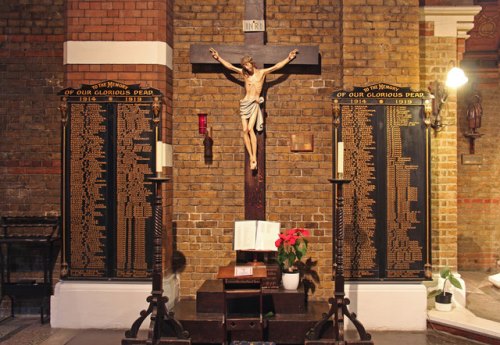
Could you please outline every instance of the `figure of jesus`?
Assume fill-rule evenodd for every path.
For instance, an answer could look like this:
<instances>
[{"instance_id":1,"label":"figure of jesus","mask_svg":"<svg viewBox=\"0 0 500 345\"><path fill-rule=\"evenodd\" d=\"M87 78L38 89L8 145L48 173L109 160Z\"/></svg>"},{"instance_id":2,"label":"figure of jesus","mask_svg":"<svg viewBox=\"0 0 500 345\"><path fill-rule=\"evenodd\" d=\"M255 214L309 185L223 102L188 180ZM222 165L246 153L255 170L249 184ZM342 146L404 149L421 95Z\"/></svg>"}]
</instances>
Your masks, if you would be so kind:
<instances>
[{"instance_id":1,"label":"figure of jesus","mask_svg":"<svg viewBox=\"0 0 500 345\"><path fill-rule=\"evenodd\" d=\"M240 102L240 112L243 128L242 133L245 146L250 158L250 168L253 170L257 169L257 140L254 128L256 125L257 131L263 131L263 115L260 106L265 100L260 95L267 75L282 68L296 57L298 50L294 49L289 53L288 57L272 66L268 68L257 69L254 61L252 57L246 56L241 59L241 64L242 68L238 68L222 58L214 48L209 48L213 58L222 64L226 68L239 74L244 78L246 95Z\"/></svg>"}]
</instances>

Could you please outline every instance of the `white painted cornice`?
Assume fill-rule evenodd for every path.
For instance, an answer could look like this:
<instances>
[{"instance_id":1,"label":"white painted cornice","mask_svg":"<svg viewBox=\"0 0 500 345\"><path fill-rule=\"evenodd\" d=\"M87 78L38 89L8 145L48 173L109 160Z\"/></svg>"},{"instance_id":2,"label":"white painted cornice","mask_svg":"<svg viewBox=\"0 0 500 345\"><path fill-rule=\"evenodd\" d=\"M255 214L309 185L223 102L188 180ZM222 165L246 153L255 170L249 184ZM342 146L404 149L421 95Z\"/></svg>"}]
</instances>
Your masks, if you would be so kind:
<instances>
[{"instance_id":1,"label":"white painted cornice","mask_svg":"<svg viewBox=\"0 0 500 345\"><path fill-rule=\"evenodd\" d=\"M474 16L480 12L482 6L425 6L420 8L420 21L427 22L434 22L434 36L439 37L445 37L468 38L469 36L467 33L474 27Z\"/></svg>"},{"instance_id":2,"label":"white painted cornice","mask_svg":"<svg viewBox=\"0 0 500 345\"><path fill-rule=\"evenodd\" d=\"M157 41L66 41L64 44L64 64L151 64L164 65L171 69L173 68L172 59L173 52L171 47L165 42Z\"/></svg>"}]
</instances>

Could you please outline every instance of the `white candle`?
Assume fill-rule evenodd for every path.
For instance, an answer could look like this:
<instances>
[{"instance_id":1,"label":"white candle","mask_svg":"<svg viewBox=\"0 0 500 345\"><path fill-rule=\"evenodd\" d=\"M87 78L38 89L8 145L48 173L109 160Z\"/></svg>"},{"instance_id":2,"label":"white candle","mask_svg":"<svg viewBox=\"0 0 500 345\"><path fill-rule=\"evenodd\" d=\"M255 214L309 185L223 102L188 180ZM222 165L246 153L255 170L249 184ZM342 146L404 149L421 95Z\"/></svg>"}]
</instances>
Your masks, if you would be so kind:
<instances>
[{"instance_id":1,"label":"white candle","mask_svg":"<svg viewBox=\"0 0 500 345\"><path fill-rule=\"evenodd\" d=\"M341 177L340 175L343 175L344 171L344 143L342 142L338 142L337 155L337 173L339 176L339 178Z\"/></svg>"},{"instance_id":2,"label":"white candle","mask_svg":"<svg viewBox=\"0 0 500 345\"><path fill-rule=\"evenodd\" d=\"M161 173L163 169L163 145L161 141L157 141L156 144L156 171L157 173Z\"/></svg>"}]
</instances>

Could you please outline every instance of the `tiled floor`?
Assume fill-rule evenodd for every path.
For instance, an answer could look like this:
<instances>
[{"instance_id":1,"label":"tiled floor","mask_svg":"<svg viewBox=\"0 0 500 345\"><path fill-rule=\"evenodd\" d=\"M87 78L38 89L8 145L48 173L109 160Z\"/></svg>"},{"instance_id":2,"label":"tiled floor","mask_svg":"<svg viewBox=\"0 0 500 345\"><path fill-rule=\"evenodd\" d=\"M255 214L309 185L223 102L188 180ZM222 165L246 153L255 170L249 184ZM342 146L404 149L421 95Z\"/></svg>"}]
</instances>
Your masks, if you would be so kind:
<instances>
[{"instance_id":1,"label":"tiled floor","mask_svg":"<svg viewBox=\"0 0 500 345\"><path fill-rule=\"evenodd\" d=\"M467 308L477 316L500 323L500 289L494 287L488 280L488 275L483 272L473 272L465 271L460 273L467 284Z\"/></svg>"},{"instance_id":2,"label":"tiled floor","mask_svg":"<svg viewBox=\"0 0 500 345\"><path fill-rule=\"evenodd\" d=\"M119 345L124 335L124 330L58 330L50 329L49 325L42 326L38 323L39 319L27 318L19 318L11 321L5 325L1 325L0 328L16 324L31 324L29 327L23 328L17 333L10 337L0 342L3 345L109 345ZM425 332L371 332L373 339L375 345L393 345L397 344L414 345L477 345L482 343L430 329Z\"/></svg>"},{"instance_id":3,"label":"tiled floor","mask_svg":"<svg viewBox=\"0 0 500 345\"><path fill-rule=\"evenodd\" d=\"M8 319L0 324L0 343L4 345L106 345L119 345L124 335L124 330L80 330L52 329L49 324L41 325L38 317L18 317L20 318ZM467 285L467 292L468 309L477 316L494 321L494 327L498 325L497 331L500 332L500 290L492 286L487 280L487 274L480 272L460 272ZM396 332L392 331L380 332L371 332L375 345L392 345L396 344L413 345L476 345L481 343L432 329L425 332Z\"/></svg>"}]
</instances>

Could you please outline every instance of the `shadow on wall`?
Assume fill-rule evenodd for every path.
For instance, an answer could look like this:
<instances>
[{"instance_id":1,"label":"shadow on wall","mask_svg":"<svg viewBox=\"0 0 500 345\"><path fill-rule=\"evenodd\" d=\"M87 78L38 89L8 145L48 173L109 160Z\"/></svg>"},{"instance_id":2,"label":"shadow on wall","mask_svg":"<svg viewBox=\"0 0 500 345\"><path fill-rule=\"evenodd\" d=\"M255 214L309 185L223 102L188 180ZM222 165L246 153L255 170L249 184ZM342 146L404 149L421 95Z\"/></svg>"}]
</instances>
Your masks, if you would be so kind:
<instances>
[{"instance_id":1,"label":"shadow on wall","mask_svg":"<svg viewBox=\"0 0 500 345\"><path fill-rule=\"evenodd\" d=\"M177 223L173 221L172 226L172 237L173 241L172 246L173 253L172 254L172 269L174 273L180 273L185 269L186 263L186 259L185 255L181 252L177 250Z\"/></svg>"},{"instance_id":2,"label":"shadow on wall","mask_svg":"<svg viewBox=\"0 0 500 345\"><path fill-rule=\"evenodd\" d=\"M495 258L492 253L486 253L483 248L475 242L475 239L471 237L462 235L458 235L458 270L478 270L490 272L490 271L494 270L496 265Z\"/></svg>"},{"instance_id":3,"label":"shadow on wall","mask_svg":"<svg viewBox=\"0 0 500 345\"><path fill-rule=\"evenodd\" d=\"M304 264L304 262L300 261L296 264L299 270L304 288L306 296L311 292L313 295L316 290L316 284L320 284L320 278L318 273L313 269L317 266L318 260L314 261L309 257Z\"/></svg>"}]
</instances>

